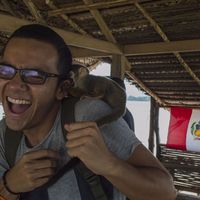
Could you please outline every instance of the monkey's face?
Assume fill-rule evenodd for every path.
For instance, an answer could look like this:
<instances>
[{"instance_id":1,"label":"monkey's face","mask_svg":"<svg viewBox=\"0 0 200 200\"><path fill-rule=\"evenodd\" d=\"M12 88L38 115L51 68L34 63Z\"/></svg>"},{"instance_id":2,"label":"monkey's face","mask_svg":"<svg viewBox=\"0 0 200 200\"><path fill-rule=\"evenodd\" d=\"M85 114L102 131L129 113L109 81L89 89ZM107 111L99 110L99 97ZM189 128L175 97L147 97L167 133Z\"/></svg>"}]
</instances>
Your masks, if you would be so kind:
<instances>
[{"instance_id":1,"label":"monkey's face","mask_svg":"<svg viewBox=\"0 0 200 200\"><path fill-rule=\"evenodd\" d=\"M79 86L79 82L80 82L82 81L80 80L89 74L89 70L88 72L87 68L80 66L81 67L77 66L79 67L76 66L76 68L74 67L70 72L70 77L73 81L73 85L74 87L78 87Z\"/></svg>"},{"instance_id":2,"label":"monkey's face","mask_svg":"<svg viewBox=\"0 0 200 200\"><path fill-rule=\"evenodd\" d=\"M72 83L73 87L76 87L77 85L78 78L78 74L73 71L70 71L69 73Z\"/></svg>"}]
</instances>

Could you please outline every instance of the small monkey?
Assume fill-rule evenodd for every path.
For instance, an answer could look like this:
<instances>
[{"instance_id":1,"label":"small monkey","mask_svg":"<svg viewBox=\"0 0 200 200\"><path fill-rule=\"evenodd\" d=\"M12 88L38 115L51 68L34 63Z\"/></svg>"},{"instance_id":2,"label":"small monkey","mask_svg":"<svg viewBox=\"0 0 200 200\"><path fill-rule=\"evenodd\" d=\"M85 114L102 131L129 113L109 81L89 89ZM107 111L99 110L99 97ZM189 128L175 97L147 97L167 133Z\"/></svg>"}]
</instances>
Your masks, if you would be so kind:
<instances>
[{"instance_id":1,"label":"small monkey","mask_svg":"<svg viewBox=\"0 0 200 200\"><path fill-rule=\"evenodd\" d=\"M112 109L111 113L101 118L96 120L97 125L100 126L111 122L118 119L120 117L125 113L126 105L126 94L125 90L114 81L108 78L100 76L91 75L89 74L89 70L84 66L80 64L73 64L72 69L71 73L70 71L70 76L73 81L73 86L68 89L68 93L72 96L82 98L87 97L92 98L101 99L107 103L109 104Z\"/></svg>"}]
</instances>

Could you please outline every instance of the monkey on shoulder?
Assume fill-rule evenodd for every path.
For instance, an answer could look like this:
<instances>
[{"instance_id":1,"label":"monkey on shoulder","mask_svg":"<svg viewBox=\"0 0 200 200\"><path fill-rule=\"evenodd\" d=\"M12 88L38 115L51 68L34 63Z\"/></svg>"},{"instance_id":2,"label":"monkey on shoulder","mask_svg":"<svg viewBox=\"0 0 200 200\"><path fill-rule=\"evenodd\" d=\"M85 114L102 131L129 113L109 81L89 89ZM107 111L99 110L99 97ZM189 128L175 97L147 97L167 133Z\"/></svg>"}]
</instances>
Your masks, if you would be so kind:
<instances>
[{"instance_id":1,"label":"monkey on shoulder","mask_svg":"<svg viewBox=\"0 0 200 200\"><path fill-rule=\"evenodd\" d=\"M101 118L96 120L97 125L100 126L111 122L116 120L120 117L125 113L126 105L126 93L125 91L119 84L112 80L106 77L98 76L93 75L89 74L89 70L84 65L78 64L73 64L72 69L70 76L73 81L73 86L68 89L68 93L72 96L80 98L88 97L91 98L101 99L107 103L112 108L112 112L109 114Z\"/></svg>"}]
</instances>

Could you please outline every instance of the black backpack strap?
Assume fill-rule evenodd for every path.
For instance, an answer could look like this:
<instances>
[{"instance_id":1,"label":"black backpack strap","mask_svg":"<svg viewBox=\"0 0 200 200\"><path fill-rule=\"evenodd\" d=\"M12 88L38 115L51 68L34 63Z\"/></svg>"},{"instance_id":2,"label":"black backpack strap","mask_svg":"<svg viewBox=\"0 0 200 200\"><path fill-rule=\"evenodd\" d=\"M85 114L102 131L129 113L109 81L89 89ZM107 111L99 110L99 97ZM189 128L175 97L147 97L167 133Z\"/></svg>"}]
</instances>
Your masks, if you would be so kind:
<instances>
[{"instance_id":1,"label":"black backpack strap","mask_svg":"<svg viewBox=\"0 0 200 200\"><path fill-rule=\"evenodd\" d=\"M89 186L92 194L95 200L108 200L107 194L105 192L103 188L103 186L99 176L95 174L90 170L81 162L74 168L78 171L74 171L77 173L82 176L82 177L86 182ZM80 186L79 182L78 183Z\"/></svg>"},{"instance_id":2,"label":"black backpack strap","mask_svg":"<svg viewBox=\"0 0 200 200\"><path fill-rule=\"evenodd\" d=\"M94 200L94 196L93 195L90 187L89 184L87 184L86 180L83 178L77 170L78 169L74 168L74 172L76 176L77 183L79 188L81 199L82 200Z\"/></svg>"},{"instance_id":3,"label":"black backpack strap","mask_svg":"<svg viewBox=\"0 0 200 200\"><path fill-rule=\"evenodd\" d=\"M107 195L108 200L113 200L114 193L114 189L112 184L110 184L112 183L108 181L105 177L101 176L100 177L100 181L104 190Z\"/></svg>"},{"instance_id":4,"label":"black backpack strap","mask_svg":"<svg viewBox=\"0 0 200 200\"><path fill-rule=\"evenodd\" d=\"M73 97L69 97L64 99L63 99L62 103L61 116L61 122L62 130L64 137L65 138L66 138L66 134L67 132L64 126L66 123L71 123L75 122L75 105L79 100L79 98ZM61 169L56 178L56 180L60 177L66 172L75 167L80 161L78 158L73 158Z\"/></svg>"},{"instance_id":5,"label":"black backpack strap","mask_svg":"<svg viewBox=\"0 0 200 200\"><path fill-rule=\"evenodd\" d=\"M95 174L84 165L80 160L76 158L72 158L64 167L64 169L60 169L66 172L67 171L71 168L75 168L75 171L78 172L89 186L95 200L108 200L107 196L105 193L101 183L100 178L99 176ZM62 105L61 120L64 137L65 139L65 135L66 131L64 128L64 124L67 123L75 122L75 112L74 114L75 109L75 105L76 103L79 99L78 98L70 97L65 100L64 100ZM81 187L79 183L79 187L81 191Z\"/></svg>"},{"instance_id":6,"label":"black backpack strap","mask_svg":"<svg viewBox=\"0 0 200 200\"><path fill-rule=\"evenodd\" d=\"M14 166L16 155L17 150L23 134L22 133L18 131L14 131L10 129L7 126L6 128L4 141L5 143L5 156L8 163L10 167L10 168Z\"/></svg>"},{"instance_id":7,"label":"black backpack strap","mask_svg":"<svg viewBox=\"0 0 200 200\"><path fill-rule=\"evenodd\" d=\"M74 114L75 109L75 105L79 100L79 98L71 97L67 97L69 98L65 98L62 102L61 117L62 132L63 130L64 137L65 139L65 134L68 132L64 129L64 125L67 123L71 123L75 122L75 112Z\"/></svg>"}]
</instances>

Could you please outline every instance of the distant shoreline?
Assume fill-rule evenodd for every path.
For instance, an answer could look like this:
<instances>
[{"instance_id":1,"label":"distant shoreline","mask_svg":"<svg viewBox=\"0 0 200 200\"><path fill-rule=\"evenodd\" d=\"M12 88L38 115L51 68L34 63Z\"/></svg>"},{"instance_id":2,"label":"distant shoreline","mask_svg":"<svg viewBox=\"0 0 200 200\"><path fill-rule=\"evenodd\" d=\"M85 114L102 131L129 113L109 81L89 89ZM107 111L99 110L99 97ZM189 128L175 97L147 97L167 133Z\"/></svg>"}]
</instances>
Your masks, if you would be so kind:
<instances>
[{"instance_id":1,"label":"distant shoreline","mask_svg":"<svg viewBox=\"0 0 200 200\"><path fill-rule=\"evenodd\" d=\"M139 97L131 96L131 95L127 97L127 101L150 101L150 97L148 96L137 96Z\"/></svg>"}]
</instances>

